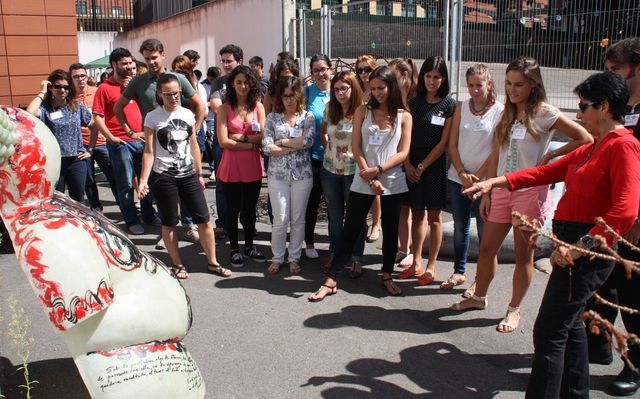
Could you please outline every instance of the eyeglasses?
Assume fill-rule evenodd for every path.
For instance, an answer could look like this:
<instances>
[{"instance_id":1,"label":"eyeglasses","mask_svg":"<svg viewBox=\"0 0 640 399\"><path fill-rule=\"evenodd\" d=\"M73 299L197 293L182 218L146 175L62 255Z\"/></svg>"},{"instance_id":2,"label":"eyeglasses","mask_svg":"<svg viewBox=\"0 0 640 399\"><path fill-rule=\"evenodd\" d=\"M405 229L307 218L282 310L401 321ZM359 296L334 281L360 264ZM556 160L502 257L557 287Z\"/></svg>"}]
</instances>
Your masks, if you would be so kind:
<instances>
[{"instance_id":1,"label":"eyeglasses","mask_svg":"<svg viewBox=\"0 0 640 399\"><path fill-rule=\"evenodd\" d=\"M87 78L87 75L85 74L80 74L76 75L72 75L72 78L75 79L83 79Z\"/></svg>"},{"instance_id":2,"label":"eyeglasses","mask_svg":"<svg viewBox=\"0 0 640 399\"><path fill-rule=\"evenodd\" d=\"M166 98L173 98L181 95L181 91L176 91L174 92L164 92L160 93Z\"/></svg>"},{"instance_id":3,"label":"eyeglasses","mask_svg":"<svg viewBox=\"0 0 640 399\"><path fill-rule=\"evenodd\" d=\"M67 91L70 91L70 85L53 84L52 86L54 89L61 90L63 89Z\"/></svg>"},{"instance_id":4,"label":"eyeglasses","mask_svg":"<svg viewBox=\"0 0 640 399\"><path fill-rule=\"evenodd\" d=\"M352 86L346 85L344 86L338 87L334 87L334 91L337 93L340 93L348 91L351 87Z\"/></svg>"},{"instance_id":5,"label":"eyeglasses","mask_svg":"<svg viewBox=\"0 0 640 399\"><path fill-rule=\"evenodd\" d=\"M578 105L580 112L584 113L589 107L590 106L595 106L599 105L599 104L592 102L579 102Z\"/></svg>"},{"instance_id":6,"label":"eyeglasses","mask_svg":"<svg viewBox=\"0 0 640 399\"><path fill-rule=\"evenodd\" d=\"M314 74L321 74L326 72L330 70L330 68L328 67L322 67L324 68L317 69L313 69L312 72Z\"/></svg>"},{"instance_id":7,"label":"eyeglasses","mask_svg":"<svg viewBox=\"0 0 640 399\"><path fill-rule=\"evenodd\" d=\"M221 59L221 63L225 64L229 64L235 62L235 60L234 59L230 60L226 59Z\"/></svg>"},{"instance_id":8,"label":"eyeglasses","mask_svg":"<svg viewBox=\"0 0 640 399\"><path fill-rule=\"evenodd\" d=\"M280 97L282 97L282 100L291 100L296 98L295 94L286 95L284 94Z\"/></svg>"},{"instance_id":9,"label":"eyeglasses","mask_svg":"<svg viewBox=\"0 0 640 399\"><path fill-rule=\"evenodd\" d=\"M356 68L356 73L358 74L367 73L371 73L373 70L373 68L369 67L365 67L363 68Z\"/></svg>"}]
</instances>

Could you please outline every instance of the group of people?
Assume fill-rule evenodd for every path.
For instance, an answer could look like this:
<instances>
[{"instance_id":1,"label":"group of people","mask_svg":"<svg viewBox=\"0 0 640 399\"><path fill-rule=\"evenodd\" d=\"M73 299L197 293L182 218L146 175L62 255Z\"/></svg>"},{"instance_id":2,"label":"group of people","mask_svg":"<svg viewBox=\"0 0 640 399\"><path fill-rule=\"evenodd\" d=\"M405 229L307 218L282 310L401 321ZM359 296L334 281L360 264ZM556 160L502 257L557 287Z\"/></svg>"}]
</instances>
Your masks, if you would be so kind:
<instances>
[{"instance_id":1,"label":"group of people","mask_svg":"<svg viewBox=\"0 0 640 399\"><path fill-rule=\"evenodd\" d=\"M523 226L511 213L516 211L541 227L553 203L548 185L564 181L567 188L553 216L554 235L572 246L558 246L551 257L553 268L534 328L535 357L527 397L588 397L588 362L611 362L610 349L600 337L588 336L581 315L594 291L625 306L638 308L639 275L628 277L623 266L589 255L586 251L605 252L604 245L615 247L617 239L593 220L599 216L629 243L619 245L621 255L636 260L640 257L632 248L640 237L640 124L640 38L628 38L608 48L605 72L594 74L577 86L579 124L549 103L537 60L521 56L506 67L504 104L499 102L491 73L485 64L473 64L465 73L470 99L457 103L450 95L449 73L443 57L427 57L419 70L412 59L396 59L382 66L370 55L358 57L353 70L334 71L330 58L317 54L310 59L311 84L305 85L296 61L286 52L281 53L267 78L261 58L253 57L245 67L241 48L228 44L219 51L222 70L211 67L202 83L194 76L199 57L192 49L174 60L171 73L164 67L164 48L158 40L146 39L139 48L149 71L134 77L135 63L129 50L118 48L109 55L114 74L96 89L90 105L82 83L87 71L80 65L52 72L27 110L50 126L61 148L62 167L57 188L79 201L92 190L86 176L92 176L93 158L107 176L130 234L144 233L135 205L136 191L144 223L162 225L162 242L170 256L175 277L189 277L178 250L177 224L181 222L191 238L203 244L209 271L226 278L233 274L216 259L216 236L228 236L231 267L242 267L246 258L262 263L268 259L254 244L257 206L264 172L267 178L270 211L272 257L266 273L277 274L285 264L292 275L300 273L302 254L312 259L320 256L314 245L314 231L322 196L326 200L329 228L329 255L323 268L327 278L307 299L315 303L337 293L340 273L348 265L351 279L362 276L365 241L375 241L382 229L382 286L390 296L403 292L392 278L415 279L418 285L431 285L438 277L437 262L443 234L441 214L449 191L454 222L454 269L440 285L444 291L465 284L471 220L474 215L481 242L475 279L451 310L486 309L488 289L498 267L497 254L508 232L514 228L515 264L511 297L498 331L506 334L518 329L521 305L533 278L533 249L529 242L535 230ZM217 218L214 230L204 196L203 154L207 154L216 183ZM637 392L640 374L627 366L611 385L615 395ZM640 316L622 313L627 331L640 334ZM557 131L568 140L553 151L549 144ZM640 366L640 350L631 346L628 358ZM244 248L240 249L238 221L243 224ZM428 260L423 264L423 245L428 246ZM365 220L372 211L370 231Z\"/></svg>"}]
</instances>

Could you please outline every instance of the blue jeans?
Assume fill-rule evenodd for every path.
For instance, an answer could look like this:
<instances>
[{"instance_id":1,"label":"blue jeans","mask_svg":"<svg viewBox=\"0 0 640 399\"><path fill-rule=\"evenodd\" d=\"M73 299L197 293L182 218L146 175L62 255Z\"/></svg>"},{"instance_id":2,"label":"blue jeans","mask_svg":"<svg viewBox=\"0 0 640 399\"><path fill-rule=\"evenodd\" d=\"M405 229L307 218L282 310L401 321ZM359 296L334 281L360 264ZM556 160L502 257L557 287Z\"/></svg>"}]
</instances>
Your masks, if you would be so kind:
<instances>
[{"instance_id":1,"label":"blue jeans","mask_svg":"<svg viewBox=\"0 0 640 399\"><path fill-rule=\"evenodd\" d=\"M86 159L88 168L87 173L87 179L85 187L85 190L90 207L96 209L103 209L99 196L97 186L95 179L95 164L96 162L105 176L109 184L116 203L118 202L118 196L116 186L113 175L113 169L106 144L104 145L96 146L94 149L91 157Z\"/></svg>"},{"instance_id":2,"label":"blue jeans","mask_svg":"<svg viewBox=\"0 0 640 399\"><path fill-rule=\"evenodd\" d=\"M112 164L118 195L118 203L122 213L126 225L129 226L140 223L135 206L134 199L133 177L134 173L140 177L142 158L145 142L139 141L125 142L116 146L107 144L107 147ZM153 207L154 196L150 193L140 201L142 215L143 221L150 222L155 218L156 213Z\"/></svg>"},{"instance_id":3,"label":"blue jeans","mask_svg":"<svg viewBox=\"0 0 640 399\"><path fill-rule=\"evenodd\" d=\"M320 173L320 180L327 205L328 219L328 226L330 242L329 250L333 255L339 246L342 233L345 214L346 205L354 175L338 175L328 171L323 168ZM352 253L352 260L357 261L361 261L364 252L366 233L366 222L357 237Z\"/></svg>"},{"instance_id":4,"label":"blue jeans","mask_svg":"<svg viewBox=\"0 0 640 399\"><path fill-rule=\"evenodd\" d=\"M467 255L470 239L470 229L471 211L474 214L476 221L479 238L481 242L483 227L483 223L479 210L479 200L473 202L466 196L461 194L462 185L449 179L448 186L451 191L451 209L454 222L454 273L464 274L466 270Z\"/></svg>"},{"instance_id":5,"label":"blue jeans","mask_svg":"<svg viewBox=\"0 0 640 399\"><path fill-rule=\"evenodd\" d=\"M216 228L225 228L226 208L226 204L224 192L224 184L218 184L219 180L217 180L215 189L216 209L217 219L216 217L215 224ZM218 142L217 138L214 133L212 141L213 169L217 172L222 157L223 151ZM210 128L210 121L207 121L207 127Z\"/></svg>"},{"instance_id":6,"label":"blue jeans","mask_svg":"<svg viewBox=\"0 0 640 399\"><path fill-rule=\"evenodd\" d=\"M84 199L84 195L86 179L86 169L87 165L85 160L81 160L74 156L69 157L61 157L61 166L59 178L56 186L56 190L64 193L66 184L69 197L78 202L82 202Z\"/></svg>"}]
</instances>

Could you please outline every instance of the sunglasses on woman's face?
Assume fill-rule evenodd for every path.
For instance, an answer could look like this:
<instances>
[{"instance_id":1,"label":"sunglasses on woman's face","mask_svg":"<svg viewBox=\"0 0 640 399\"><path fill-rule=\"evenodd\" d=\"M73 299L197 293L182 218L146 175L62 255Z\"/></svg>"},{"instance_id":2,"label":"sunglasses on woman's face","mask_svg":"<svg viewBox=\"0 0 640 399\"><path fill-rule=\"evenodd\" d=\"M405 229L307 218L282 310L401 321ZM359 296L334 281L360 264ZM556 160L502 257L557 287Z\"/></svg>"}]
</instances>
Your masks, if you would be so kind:
<instances>
[{"instance_id":1,"label":"sunglasses on woman's face","mask_svg":"<svg viewBox=\"0 0 640 399\"><path fill-rule=\"evenodd\" d=\"M586 112L586 111L589 107L590 106L594 106L598 105L598 104L591 102L579 102L578 105L579 108L582 113Z\"/></svg>"},{"instance_id":2,"label":"sunglasses on woman's face","mask_svg":"<svg viewBox=\"0 0 640 399\"><path fill-rule=\"evenodd\" d=\"M67 91L71 90L70 89L70 85L53 84L52 87L55 89L59 90L63 89Z\"/></svg>"},{"instance_id":3,"label":"sunglasses on woman's face","mask_svg":"<svg viewBox=\"0 0 640 399\"><path fill-rule=\"evenodd\" d=\"M362 68L356 68L356 73L359 74L366 73L370 73L374 70L370 67L366 67Z\"/></svg>"}]
</instances>

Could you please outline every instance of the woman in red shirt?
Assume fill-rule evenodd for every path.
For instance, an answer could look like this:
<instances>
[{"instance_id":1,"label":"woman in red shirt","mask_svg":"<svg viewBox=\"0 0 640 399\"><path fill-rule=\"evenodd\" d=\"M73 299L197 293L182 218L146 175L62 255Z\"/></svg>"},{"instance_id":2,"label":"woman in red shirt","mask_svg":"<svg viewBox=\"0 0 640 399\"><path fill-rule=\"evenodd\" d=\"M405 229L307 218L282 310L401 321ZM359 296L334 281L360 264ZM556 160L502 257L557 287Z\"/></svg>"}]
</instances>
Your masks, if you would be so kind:
<instances>
[{"instance_id":1,"label":"woman in red shirt","mask_svg":"<svg viewBox=\"0 0 640 399\"><path fill-rule=\"evenodd\" d=\"M474 184L462 193L478 198L490 192L493 187L505 187L511 190L565 181L566 191L558 204L553 221L553 232L559 239L579 247L599 251L599 242L594 236L603 236L611 247L616 239L605 232L604 228L594 225L595 218L600 217L620 235L624 235L632 226L637 216L640 199L640 145L629 129L624 128L623 122L629 93L625 79L609 71L593 75L577 86L574 92L580 97L578 117L595 139L593 143L579 148L550 164L529 168ZM587 301L604 282L613 269L615 263L597 258L590 259L579 252L560 245L551 256L553 267L534 327L534 355L532 371L527 390L527 398L558 398L561 392L569 396L589 398L589 372L586 328L580 317Z\"/></svg>"}]
</instances>

